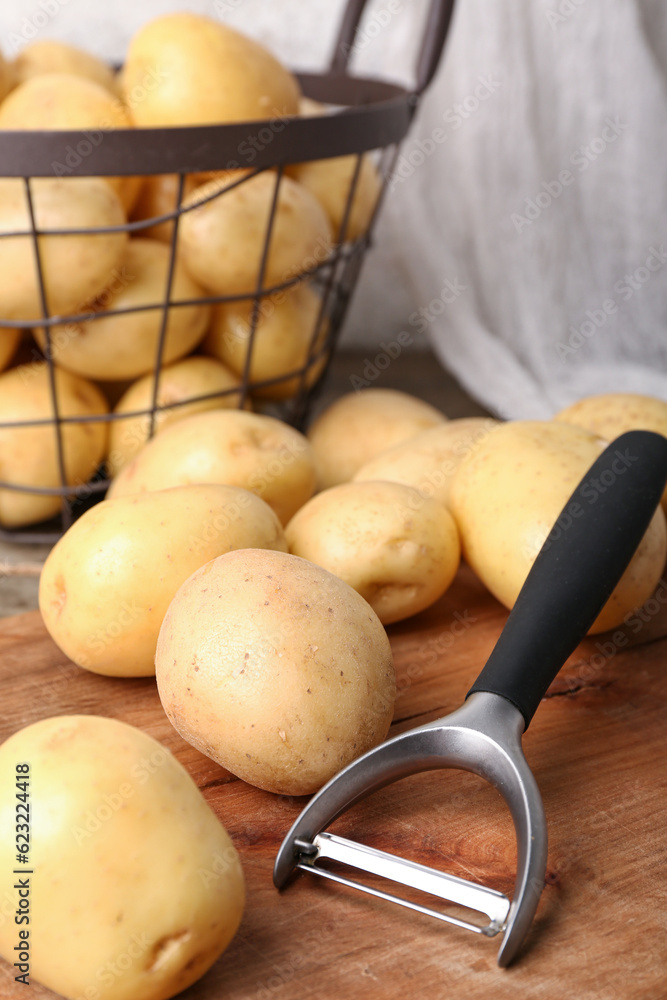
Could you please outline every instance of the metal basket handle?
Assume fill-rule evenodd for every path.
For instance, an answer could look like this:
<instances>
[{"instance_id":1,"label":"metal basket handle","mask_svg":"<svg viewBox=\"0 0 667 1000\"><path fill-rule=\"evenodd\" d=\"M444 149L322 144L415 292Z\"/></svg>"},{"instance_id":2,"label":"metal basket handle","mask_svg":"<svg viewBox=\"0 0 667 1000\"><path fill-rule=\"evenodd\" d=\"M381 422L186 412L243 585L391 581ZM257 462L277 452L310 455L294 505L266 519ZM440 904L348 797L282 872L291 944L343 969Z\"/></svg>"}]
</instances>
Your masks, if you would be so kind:
<instances>
[{"instance_id":1,"label":"metal basket handle","mask_svg":"<svg viewBox=\"0 0 667 1000\"><path fill-rule=\"evenodd\" d=\"M421 95L433 79L438 66L448 32L455 0L431 0L416 68L416 80L412 91L416 95ZM347 72L349 61L354 45L354 38L368 0L348 0L336 43L330 69L331 73L342 74Z\"/></svg>"}]
</instances>

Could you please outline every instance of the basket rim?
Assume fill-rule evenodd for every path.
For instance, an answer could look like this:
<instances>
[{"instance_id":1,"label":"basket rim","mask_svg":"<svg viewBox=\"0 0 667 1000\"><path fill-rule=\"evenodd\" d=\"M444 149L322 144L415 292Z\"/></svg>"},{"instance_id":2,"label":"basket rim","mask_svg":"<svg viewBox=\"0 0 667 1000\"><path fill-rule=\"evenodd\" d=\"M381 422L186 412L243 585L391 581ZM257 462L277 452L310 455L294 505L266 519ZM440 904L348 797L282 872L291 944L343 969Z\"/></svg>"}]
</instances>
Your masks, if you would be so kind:
<instances>
[{"instance_id":1,"label":"basket rim","mask_svg":"<svg viewBox=\"0 0 667 1000\"><path fill-rule=\"evenodd\" d=\"M120 176L181 173L248 168L256 169L365 152L401 142L407 132L418 100L414 93L398 85L374 78L330 73L298 73L305 95L344 108L334 113L309 117L281 116L279 112L267 119L217 125L125 129L31 130L2 130L0 178Z\"/></svg>"}]
</instances>

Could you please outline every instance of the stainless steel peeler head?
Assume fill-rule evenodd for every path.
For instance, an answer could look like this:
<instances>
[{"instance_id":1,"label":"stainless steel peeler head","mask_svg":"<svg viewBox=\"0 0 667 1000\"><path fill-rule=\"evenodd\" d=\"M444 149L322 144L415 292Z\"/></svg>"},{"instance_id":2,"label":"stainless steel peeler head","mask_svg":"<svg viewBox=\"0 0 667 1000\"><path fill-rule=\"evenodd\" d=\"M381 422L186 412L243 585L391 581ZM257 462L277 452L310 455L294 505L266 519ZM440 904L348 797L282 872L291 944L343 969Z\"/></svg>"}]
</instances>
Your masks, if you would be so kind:
<instances>
[{"instance_id":1,"label":"stainless steel peeler head","mask_svg":"<svg viewBox=\"0 0 667 1000\"><path fill-rule=\"evenodd\" d=\"M489 937L501 932L503 936L497 963L505 967L516 955L532 922L544 883L547 852L546 820L538 787L522 753L521 737L525 724L522 713L503 697L486 692L473 693L460 709L445 717L395 737L353 762L319 791L292 826L281 847L274 867L274 882L280 889L294 870L300 868L359 888ZM516 879L512 902L496 891L322 832L343 811L383 786L414 773L437 768L456 768L476 773L496 787L509 806L515 827L518 853ZM489 924L472 923L340 877L317 863L325 858L340 861L483 913L489 918Z\"/></svg>"},{"instance_id":2,"label":"stainless steel peeler head","mask_svg":"<svg viewBox=\"0 0 667 1000\"><path fill-rule=\"evenodd\" d=\"M462 707L448 716L395 737L361 757L339 773L310 801L285 838L275 862L274 882L280 889L294 869L309 870L488 936L504 934L497 961L504 967L515 957L530 926L543 888L547 851L546 821L539 791L522 752L521 738L551 681L596 618L632 558L659 503L667 476L667 438L650 432L632 431L620 436L606 448L574 491L537 557L499 639ZM518 861L513 901L492 890L324 832L327 825L345 810L375 790L418 771L448 767L472 771L494 784L509 806L516 830ZM379 875L486 914L489 924L472 923L344 878L319 864L328 858Z\"/></svg>"}]
</instances>

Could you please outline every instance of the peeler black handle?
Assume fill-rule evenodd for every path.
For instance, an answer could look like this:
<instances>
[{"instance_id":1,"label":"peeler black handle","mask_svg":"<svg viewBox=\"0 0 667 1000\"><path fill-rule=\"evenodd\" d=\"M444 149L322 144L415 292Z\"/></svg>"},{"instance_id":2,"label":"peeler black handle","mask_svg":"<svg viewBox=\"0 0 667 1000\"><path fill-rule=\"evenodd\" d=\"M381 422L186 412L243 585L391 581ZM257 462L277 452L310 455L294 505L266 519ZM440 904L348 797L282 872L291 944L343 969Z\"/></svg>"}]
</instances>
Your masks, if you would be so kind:
<instances>
[{"instance_id":1,"label":"peeler black handle","mask_svg":"<svg viewBox=\"0 0 667 1000\"><path fill-rule=\"evenodd\" d=\"M525 719L526 729L553 678L593 623L632 558L660 500L667 477L667 438L653 432L636 430L625 433L612 442L600 456L570 497L533 564L503 631L488 660L468 694L483 691L501 695L517 707Z\"/></svg>"}]
</instances>

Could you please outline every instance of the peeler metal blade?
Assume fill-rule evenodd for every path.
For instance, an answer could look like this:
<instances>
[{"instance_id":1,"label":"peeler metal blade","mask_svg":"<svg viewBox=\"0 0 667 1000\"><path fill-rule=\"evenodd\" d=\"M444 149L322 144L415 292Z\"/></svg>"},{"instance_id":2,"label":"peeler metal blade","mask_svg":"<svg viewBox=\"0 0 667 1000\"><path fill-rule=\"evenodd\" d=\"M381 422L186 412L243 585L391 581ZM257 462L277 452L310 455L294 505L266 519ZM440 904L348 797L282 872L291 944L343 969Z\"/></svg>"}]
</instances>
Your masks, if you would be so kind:
<instances>
[{"instance_id":1,"label":"peeler metal blade","mask_svg":"<svg viewBox=\"0 0 667 1000\"><path fill-rule=\"evenodd\" d=\"M298 867L441 920L487 936L493 936L504 929L511 901L503 894L494 890L336 835L323 832L317 835L312 842L296 841L299 852ZM473 923L346 878L318 865L321 858L337 861L413 888L487 916L490 922L486 924Z\"/></svg>"},{"instance_id":2,"label":"peeler metal blade","mask_svg":"<svg viewBox=\"0 0 667 1000\"><path fill-rule=\"evenodd\" d=\"M546 820L539 791L521 750L521 737L525 724L522 714L503 697L486 692L474 693L456 712L391 739L348 765L316 794L289 831L279 851L274 868L274 882L280 889L295 869L308 870L489 937L502 932L503 937L498 956L498 965L505 966L514 958L530 926L543 888L547 853ZM323 836L322 831L339 815L372 792L411 774L438 768L456 768L476 773L494 785L507 802L513 819L517 841L517 872L512 902L495 890L389 855L348 840ZM491 922L484 927L344 878L325 869L317 861L327 857L487 914Z\"/></svg>"}]
</instances>

